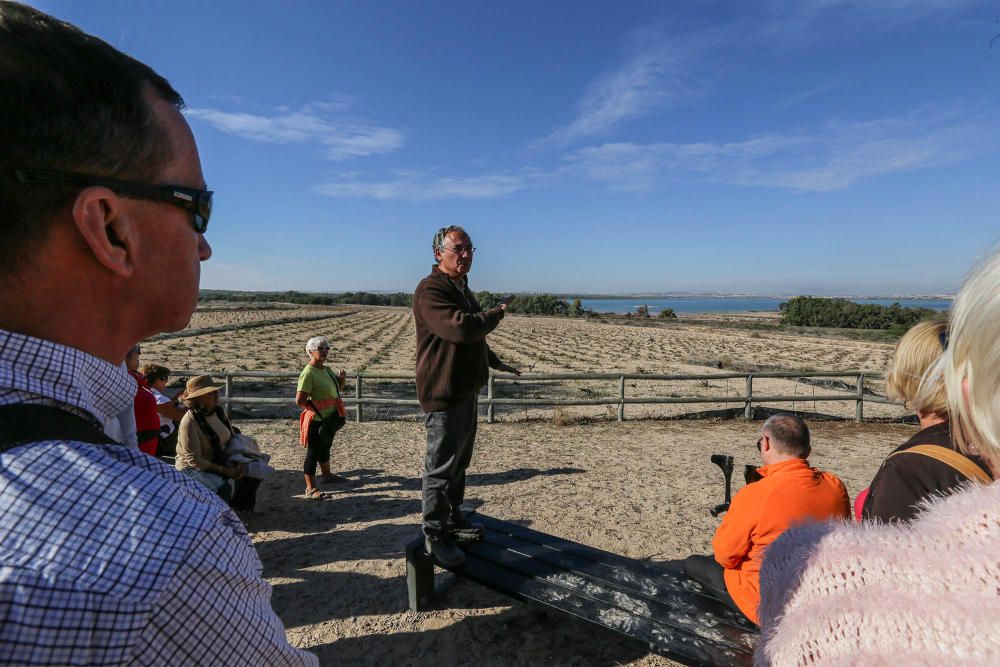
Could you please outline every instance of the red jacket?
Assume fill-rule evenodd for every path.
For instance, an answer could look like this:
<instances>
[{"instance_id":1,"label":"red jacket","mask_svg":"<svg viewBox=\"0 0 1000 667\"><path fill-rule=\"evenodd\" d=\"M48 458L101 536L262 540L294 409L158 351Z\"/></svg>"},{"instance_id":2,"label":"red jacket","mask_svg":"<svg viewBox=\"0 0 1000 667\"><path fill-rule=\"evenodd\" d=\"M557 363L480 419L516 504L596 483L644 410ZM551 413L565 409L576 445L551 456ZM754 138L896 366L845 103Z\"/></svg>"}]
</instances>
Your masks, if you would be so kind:
<instances>
[{"instance_id":1,"label":"red jacket","mask_svg":"<svg viewBox=\"0 0 1000 667\"><path fill-rule=\"evenodd\" d=\"M149 389L145 379L141 373L129 371L138 384L134 400L134 412L135 416L138 446L141 451L156 456L160 423L156 399Z\"/></svg>"},{"instance_id":2,"label":"red jacket","mask_svg":"<svg viewBox=\"0 0 1000 667\"><path fill-rule=\"evenodd\" d=\"M835 475L812 468L805 459L794 459L758 468L763 479L743 487L735 496L713 540L715 560L725 568L724 577L727 590L742 612L755 623L759 623L758 608L760 599L759 572L766 548L786 529L800 523L833 519L846 519L850 517L850 502L845 486Z\"/></svg>"}]
</instances>

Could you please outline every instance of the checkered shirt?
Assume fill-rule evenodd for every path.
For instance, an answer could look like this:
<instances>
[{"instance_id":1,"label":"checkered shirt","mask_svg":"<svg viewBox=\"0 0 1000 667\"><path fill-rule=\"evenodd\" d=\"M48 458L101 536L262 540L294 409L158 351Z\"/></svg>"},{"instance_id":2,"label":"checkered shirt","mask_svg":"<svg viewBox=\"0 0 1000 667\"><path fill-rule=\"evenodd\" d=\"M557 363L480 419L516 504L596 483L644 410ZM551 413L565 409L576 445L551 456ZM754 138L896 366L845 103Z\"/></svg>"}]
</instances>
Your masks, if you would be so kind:
<instances>
[{"instance_id":1,"label":"checkered shirt","mask_svg":"<svg viewBox=\"0 0 1000 667\"><path fill-rule=\"evenodd\" d=\"M42 441L13 448L0 455L0 665L317 665L316 656L288 645L282 623L270 608L270 585L262 579L262 565L241 522L220 499L203 486L140 451L116 445L96 445L67 441ZM0 405L26 403L55 405L102 423L132 402L136 384L121 368L80 351L0 329Z\"/></svg>"}]
</instances>

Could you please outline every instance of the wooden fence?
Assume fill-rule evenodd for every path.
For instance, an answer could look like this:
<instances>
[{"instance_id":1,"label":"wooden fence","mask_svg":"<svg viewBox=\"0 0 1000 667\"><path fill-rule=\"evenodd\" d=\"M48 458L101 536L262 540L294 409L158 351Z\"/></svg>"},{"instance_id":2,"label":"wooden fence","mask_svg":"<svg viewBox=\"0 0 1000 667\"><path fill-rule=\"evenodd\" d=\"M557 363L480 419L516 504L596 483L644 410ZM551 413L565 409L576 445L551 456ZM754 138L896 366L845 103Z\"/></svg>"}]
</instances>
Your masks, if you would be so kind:
<instances>
[{"instance_id":1,"label":"wooden fence","mask_svg":"<svg viewBox=\"0 0 1000 667\"><path fill-rule=\"evenodd\" d=\"M881 378L883 374L874 374L861 371L802 371L798 372L758 372L703 374L580 373L530 374L520 375L490 373L486 398L480 402L486 406L488 422L495 422L495 406L583 406L606 405L617 406L617 421L624 421L626 405L673 404L705 404L710 403L743 404L745 419L752 419L754 404L791 402L850 401L855 402L855 418L858 423L864 421L864 402L902 406L901 402L865 392L865 377ZM496 383L506 381L602 381L617 381L617 396L598 398L517 398L496 396ZM627 396L626 382L630 380L653 381L707 381L741 379L745 381L745 393L733 396ZM813 379L817 378L850 378L856 383L851 394L800 395L754 395L754 379ZM233 395L237 380L243 378L278 379L298 379L298 371L180 371L187 375L211 375L215 378L225 378L225 394L221 400L228 414L233 404L265 405L290 407L294 405L291 391L288 398L244 397ZM414 398L388 398L364 395L365 380L414 381L414 376L402 373L355 372L347 375L354 380L353 398L348 391L344 395L345 404L355 408L355 418L358 423L363 422L365 406L393 406L420 407L414 393Z\"/></svg>"}]
</instances>

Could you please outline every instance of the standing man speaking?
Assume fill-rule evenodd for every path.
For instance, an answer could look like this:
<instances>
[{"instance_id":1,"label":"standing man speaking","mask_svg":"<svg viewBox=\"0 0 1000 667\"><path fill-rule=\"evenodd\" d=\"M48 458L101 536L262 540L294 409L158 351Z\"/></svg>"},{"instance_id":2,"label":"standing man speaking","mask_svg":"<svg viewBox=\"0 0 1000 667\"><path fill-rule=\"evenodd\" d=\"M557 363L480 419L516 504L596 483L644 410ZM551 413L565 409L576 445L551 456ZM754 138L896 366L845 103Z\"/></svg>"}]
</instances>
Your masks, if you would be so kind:
<instances>
[{"instance_id":1,"label":"standing man speaking","mask_svg":"<svg viewBox=\"0 0 1000 667\"><path fill-rule=\"evenodd\" d=\"M427 445L422 487L423 527L426 550L444 567L456 567L464 564L466 555L457 547L456 540L476 539L482 534L482 526L470 523L459 509L464 497L466 468L470 464L477 427L478 393L488 379L488 367L520 375L517 369L502 362L489 348L485 338L503 319L510 299L487 311L482 310L468 286L467 276L471 268L475 249L469 236L461 226L448 226L435 233L433 248L436 264L416 288L413 299L416 334L416 388L421 407L425 413Z\"/></svg>"}]
</instances>

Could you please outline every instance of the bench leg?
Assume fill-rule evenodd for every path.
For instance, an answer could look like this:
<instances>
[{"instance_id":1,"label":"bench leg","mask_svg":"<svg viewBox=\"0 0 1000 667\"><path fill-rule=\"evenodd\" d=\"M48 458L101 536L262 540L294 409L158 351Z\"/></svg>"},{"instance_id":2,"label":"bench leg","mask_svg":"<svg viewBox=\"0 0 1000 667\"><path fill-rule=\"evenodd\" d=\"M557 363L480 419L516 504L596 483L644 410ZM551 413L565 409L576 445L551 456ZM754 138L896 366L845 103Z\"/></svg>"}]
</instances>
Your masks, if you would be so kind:
<instances>
[{"instance_id":1,"label":"bench leg","mask_svg":"<svg viewBox=\"0 0 1000 667\"><path fill-rule=\"evenodd\" d=\"M419 546L415 545L408 546L406 552L407 585L409 606L410 610L418 612L427 608L434 598L434 566L432 558L425 551L421 540Z\"/></svg>"}]
</instances>

